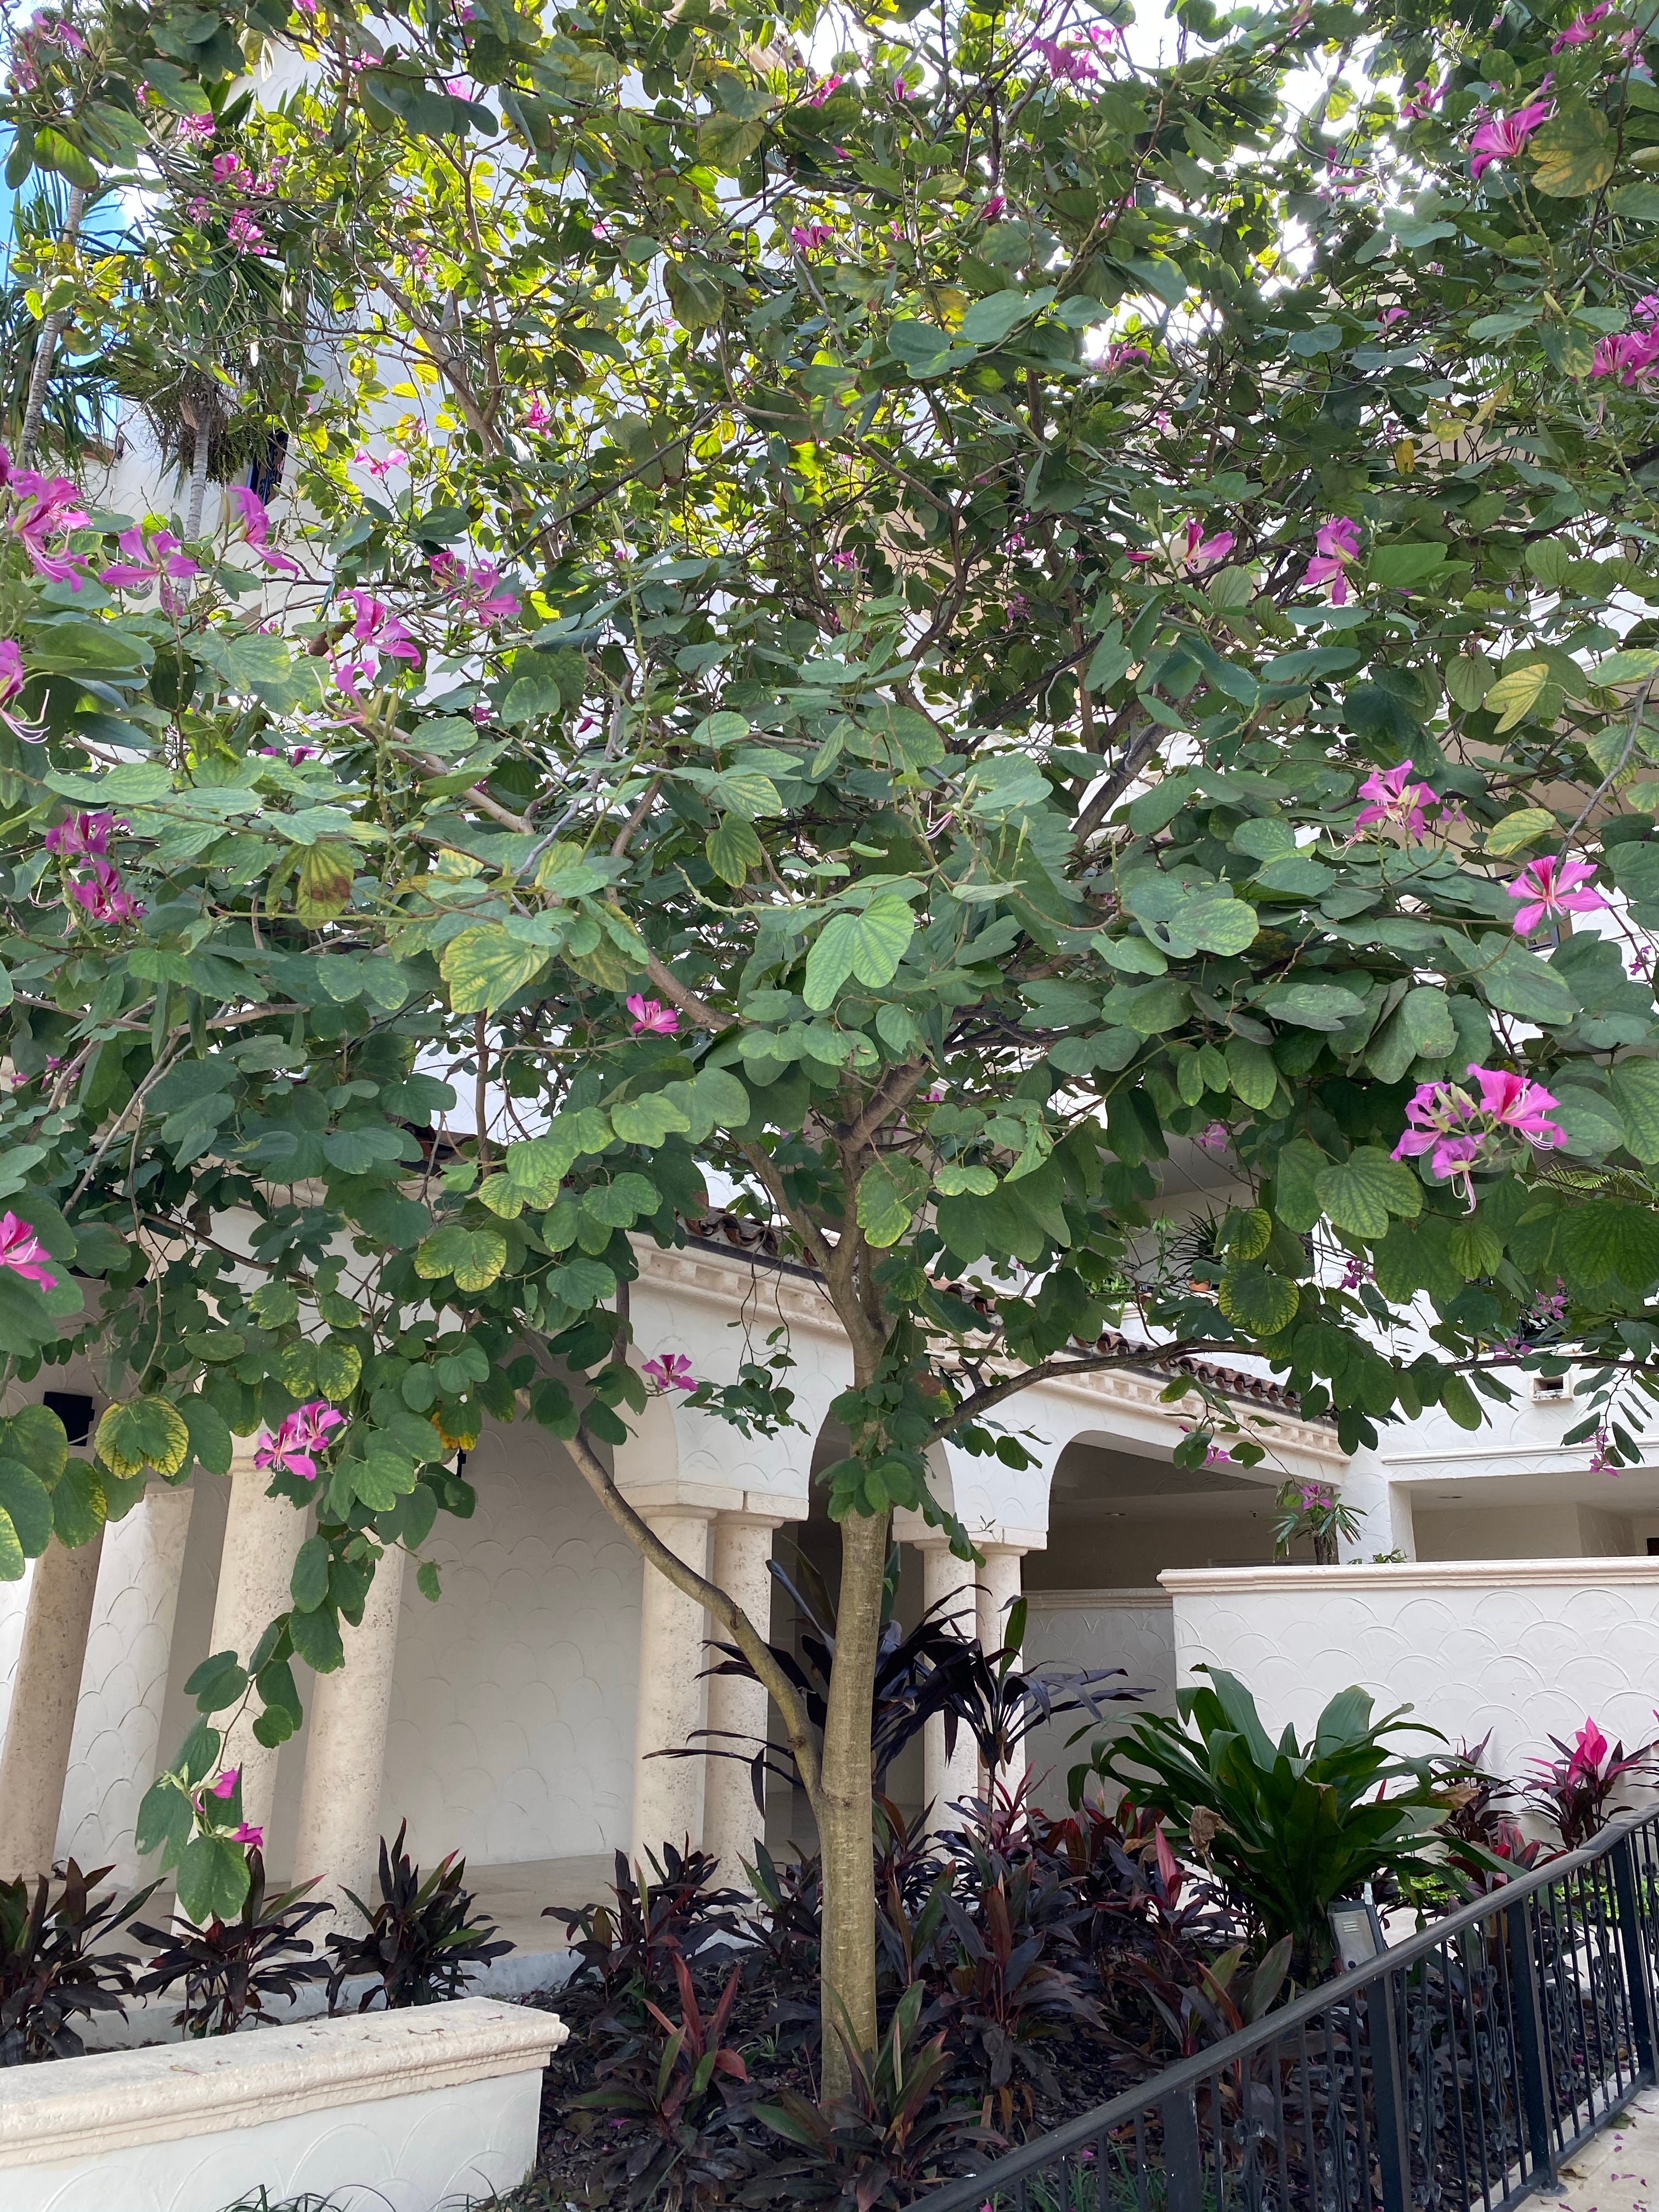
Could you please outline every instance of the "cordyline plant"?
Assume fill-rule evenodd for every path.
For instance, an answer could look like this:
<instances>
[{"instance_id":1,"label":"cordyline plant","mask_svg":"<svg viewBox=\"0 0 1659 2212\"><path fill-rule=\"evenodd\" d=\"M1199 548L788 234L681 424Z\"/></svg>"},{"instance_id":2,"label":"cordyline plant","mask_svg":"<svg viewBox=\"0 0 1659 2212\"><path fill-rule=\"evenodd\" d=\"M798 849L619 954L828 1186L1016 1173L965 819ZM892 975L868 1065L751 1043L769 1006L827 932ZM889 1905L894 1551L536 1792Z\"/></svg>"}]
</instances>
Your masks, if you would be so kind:
<instances>
[{"instance_id":1,"label":"cordyline plant","mask_svg":"<svg viewBox=\"0 0 1659 2212\"><path fill-rule=\"evenodd\" d=\"M47 1415L16 1416L0 1457L3 1571L260 1431L274 1490L319 1517L266 1638L197 1677L204 1722L145 1810L192 1916L235 1914L248 1872L216 1772L223 1714L251 1698L268 1743L297 1723L291 1657L332 1668L380 1557L471 1499L448 1462L488 1417L543 1422L653 1566L705 1604L775 1698L823 1841L825 2075L877 2047L869 1729L890 1510L921 1506L939 1442L1021 1462L1018 1393L1038 1378L1216 1352L1260 1358L1354 1448L1431 1405L1473 1429L1516 1360L1585 1368L1603 1457L1631 1457L1653 1372L1659 1041L1645 927L1659 917L1656 514L1659 113L1645 0L1604 11L1309 3L1229 14L1186 0L1164 42L1090 7L774 16L757 6L264 4L246 18L91 1L13 32L11 180L54 169L76 195L21 270L42 325L0 510L0 793L10 1086L0 1111L0 1332L16 1380L84 1352L112 1401L83 1465ZM678 1240L710 1170L820 1273L853 1351L847 1455L824 1478L842 1539L840 1626L821 1752L758 1627L659 1543L614 1487L607 1459L653 1386L627 1359L635 1239ZM160 369L190 361L189 492L173 515L119 515L37 464L50 368L99 353L118 391L156 410ZM1195 1145L1218 1194L1198 1262L1161 1218L1159 1162ZM778 1368L700 1380L692 1401L740 1423L789 1418ZM191 516L214 453L265 455L258 483ZM82 219L119 186L124 230L95 249ZM1212 1402L1176 1455L1200 1464L1229 1417ZM263 40L277 62L257 101L242 76ZM1127 1310L1152 1349L1101 1335Z\"/></svg>"}]
</instances>

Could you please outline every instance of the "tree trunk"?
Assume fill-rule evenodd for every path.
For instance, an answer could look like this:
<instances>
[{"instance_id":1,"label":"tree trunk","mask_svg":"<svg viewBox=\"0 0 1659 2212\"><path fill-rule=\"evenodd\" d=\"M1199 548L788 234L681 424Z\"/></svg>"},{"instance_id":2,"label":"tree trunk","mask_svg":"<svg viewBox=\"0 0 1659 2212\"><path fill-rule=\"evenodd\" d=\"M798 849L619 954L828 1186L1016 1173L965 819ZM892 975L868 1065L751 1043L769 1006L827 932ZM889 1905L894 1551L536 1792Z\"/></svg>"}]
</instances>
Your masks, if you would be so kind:
<instances>
[{"instance_id":1,"label":"tree trunk","mask_svg":"<svg viewBox=\"0 0 1659 2212\"><path fill-rule=\"evenodd\" d=\"M46 319L39 332L19 442L18 460L21 465L30 465L40 437L56 343L67 319L66 310L53 310ZM71 188L61 243L72 246L76 241L87 198L84 188Z\"/></svg>"},{"instance_id":2,"label":"tree trunk","mask_svg":"<svg viewBox=\"0 0 1659 2212\"><path fill-rule=\"evenodd\" d=\"M204 402L198 406L193 427L192 463L184 536L186 541L194 541L200 534L204 501L213 422L211 407Z\"/></svg>"},{"instance_id":3,"label":"tree trunk","mask_svg":"<svg viewBox=\"0 0 1659 2212\"><path fill-rule=\"evenodd\" d=\"M872 1765L872 1714L889 1534L889 1516L851 1514L842 1523L842 1577L836 1615L836 1638L823 1741L819 1827L823 1868L823 1919L821 2014L823 2087L825 2095L846 2094L852 2081L845 2039L866 2053L874 2051L878 2039Z\"/></svg>"}]
</instances>

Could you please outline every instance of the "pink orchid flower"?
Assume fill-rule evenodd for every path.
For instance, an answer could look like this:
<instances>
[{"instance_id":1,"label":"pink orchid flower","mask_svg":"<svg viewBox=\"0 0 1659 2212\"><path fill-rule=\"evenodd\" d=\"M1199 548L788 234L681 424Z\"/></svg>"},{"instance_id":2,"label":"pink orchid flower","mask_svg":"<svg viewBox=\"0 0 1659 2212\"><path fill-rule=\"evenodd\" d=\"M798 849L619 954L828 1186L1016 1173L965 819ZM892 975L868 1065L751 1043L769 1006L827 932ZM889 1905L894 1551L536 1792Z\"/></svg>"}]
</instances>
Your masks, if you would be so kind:
<instances>
[{"instance_id":1,"label":"pink orchid flower","mask_svg":"<svg viewBox=\"0 0 1659 2212\"><path fill-rule=\"evenodd\" d=\"M1596 33L1596 27L1612 13L1611 0L1599 0L1599 4L1576 16L1550 46L1551 55L1559 54L1568 47L1589 42Z\"/></svg>"},{"instance_id":2,"label":"pink orchid flower","mask_svg":"<svg viewBox=\"0 0 1659 2212\"><path fill-rule=\"evenodd\" d=\"M149 529L136 525L118 536L117 543L124 558L99 570L99 581L110 588L148 590L151 583L159 583L161 603L172 611L180 596L172 588L175 583L201 575L201 566L180 550L182 541L164 526Z\"/></svg>"},{"instance_id":3,"label":"pink orchid flower","mask_svg":"<svg viewBox=\"0 0 1659 2212\"><path fill-rule=\"evenodd\" d=\"M69 897L80 906L91 921L101 925L137 922L145 910L123 886L118 870L106 861L94 858L91 860L91 875L75 878L68 885Z\"/></svg>"},{"instance_id":4,"label":"pink orchid flower","mask_svg":"<svg viewBox=\"0 0 1659 2212\"><path fill-rule=\"evenodd\" d=\"M1530 936L1541 924L1564 912L1589 912L1606 908L1607 902L1600 892L1588 888L1596 873L1593 864L1561 860L1546 854L1526 864L1516 878L1505 887L1509 896L1526 902L1514 917L1515 933Z\"/></svg>"},{"instance_id":5,"label":"pink orchid flower","mask_svg":"<svg viewBox=\"0 0 1659 2212\"><path fill-rule=\"evenodd\" d=\"M1208 1124L1194 1139L1200 1148L1213 1158L1219 1158L1228 1151L1231 1143L1231 1131L1226 1124L1218 1120Z\"/></svg>"},{"instance_id":6,"label":"pink orchid flower","mask_svg":"<svg viewBox=\"0 0 1659 2212\"><path fill-rule=\"evenodd\" d=\"M1640 380L1659 372L1659 328L1610 334L1599 340L1593 352L1591 377L1614 376L1626 387L1633 387Z\"/></svg>"},{"instance_id":7,"label":"pink orchid flower","mask_svg":"<svg viewBox=\"0 0 1659 2212\"><path fill-rule=\"evenodd\" d=\"M1385 331L1400 322L1409 319L1408 311L1404 307L1395 306L1380 311L1377 319L1379 330Z\"/></svg>"},{"instance_id":8,"label":"pink orchid flower","mask_svg":"<svg viewBox=\"0 0 1659 2212\"><path fill-rule=\"evenodd\" d=\"M85 526L88 518L81 506L78 489L69 478L46 476L29 469L11 473L8 465L6 475L16 503L7 526L21 542L35 572L57 581L69 581L77 587L86 563L79 555L46 552L46 541Z\"/></svg>"},{"instance_id":9,"label":"pink orchid flower","mask_svg":"<svg viewBox=\"0 0 1659 2212\"><path fill-rule=\"evenodd\" d=\"M1182 562L1189 574L1195 574L1225 559L1236 544L1236 533L1224 531L1206 539L1201 523L1190 519L1186 525L1186 544Z\"/></svg>"},{"instance_id":10,"label":"pink orchid flower","mask_svg":"<svg viewBox=\"0 0 1659 2212\"><path fill-rule=\"evenodd\" d=\"M1375 771L1360 785L1358 796L1369 802L1356 817L1355 832L1375 824L1389 824L1403 828L1410 839L1419 840L1426 835L1426 807L1439 807L1443 803L1426 785L1409 781L1413 763L1408 758L1387 771Z\"/></svg>"},{"instance_id":11,"label":"pink orchid flower","mask_svg":"<svg viewBox=\"0 0 1659 2212\"><path fill-rule=\"evenodd\" d=\"M185 115L179 118L178 128L183 137L205 142L211 139L216 134L216 125L215 117L210 113Z\"/></svg>"},{"instance_id":12,"label":"pink orchid flower","mask_svg":"<svg viewBox=\"0 0 1659 2212\"><path fill-rule=\"evenodd\" d=\"M1005 195L999 192L989 197L983 204L980 211L981 219L987 222L999 221L1006 211L1007 202Z\"/></svg>"},{"instance_id":13,"label":"pink orchid flower","mask_svg":"<svg viewBox=\"0 0 1659 2212\"><path fill-rule=\"evenodd\" d=\"M1041 57L1056 82L1078 83L1088 82L1097 75L1097 63L1087 49L1070 46L1052 37L1033 38L1029 51Z\"/></svg>"},{"instance_id":14,"label":"pink orchid flower","mask_svg":"<svg viewBox=\"0 0 1659 2212\"><path fill-rule=\"evenodd\" d=\"M298 564L291 557L270 547L268 542L270 526L267 507L261 496L248 486L231 487L230 496L239 510L244 530L244 542L264 567L298 576L301 573Z\"/></svg>"},{"instance_id":15,"label":"pink orchid flower","mask_svg":"<svg viewBox=\"0 0 1659 2212\"><path fill-rule=\"evenodd\" d=\"M0 639L0 720L19 739L31 743L43 742L46 734L44 727L8 710L12 701L22 691L28 679L20 644L13 639Z\"/></svg>"},{"instance_id":16,"label":"pink orchid flower","mask_svg":"<svg viewBox=\"0 0 1659 2212\"><path fill-rule=\"evenodd\" d=\"M0 1215L0 1267L6 1267L46 1291L57 1286L58 1279L44 1264L49 1255L33 1227L9 1209Z\"/></svg>"},{"instance_id":17,"label":"pink orchid flower","mask_svg":"<svg viewBox=\"0 0 1659 2212\"><path fill-rule=\"evenodd\" d=\"M231 1768L222 1771L207 1788L206 1793L222 1801L230 1799L234 1795L240 1779L240 1768Z\"/></svg>"},{"instance_id":18,"label":"pink orchid flower","mask_svg":"<svg viewBox=\"0 0 1659 2212\"><path fill-rule=\"evenodd\" d=\"M1443 88L1431 86L1427 80L1419 80L1413 89L1413 96L1402 101L1400 111L1402 119L1408 121L1420 120L1428 117L1439 104L1443 94Z\"/></svg>"},{"instance_id":19,"label":"pink orchid flower","mask_svg":"<svg viewBox=\"0 0 1659 2212\"><path fill-rule=\"evenodd\" d=\"M808 226L793 225L789 234L796 247L803 252L824 248L833 244L835 234L831 228L821 222L815 222Z\"/></svg>"},{"instance_id":20,"label":"pink orchid flower","mask_svg":"<svg viewBox=\"0 0 1659 2212\"><path fill-rule=\"evenodd\" d=\"M1351 517L1340 516L1328 520L1317 531L1316 556L1310 561L1301 582L1304 588L1315 587L1328 582L1331 584L1331 604L1339 606L1346 605L1349 598L1345 564L1358 557L1358 526Z\"/></svg>"},{"instance_id":21,"label":"pink orchid flower","mask_svg":"<svg viewBox=\"0 0 1659 2212\"><path fill-rule=\"evenodd\" d=\"M225 182L236 177L244 169L240 155L231 151L217 154L212 160L211 173L216 182Z\"/></svg>"},{"instance_id":22,"label":"pink orchid flower","mask_svg":"<svg viewBox=\"0 0 1659 2212\"><path fill-rule=\"evenodd\" d=\"M329 1448L333 1431L345 1426L347 1417L322 1399L306 1402L283 1419L275 1434L262 1429L254 1455L256 1468L261 1471L286 1473L307 1481L316 1480L319 1472L315 1454Z\"/></svg>"},{"instance_id":23,"label":"pink orchid flower","mask_svg":"<svg viewBox=\"0 0 1659 2212\"><path fill-rule=\"evenodd\" d=\"M1491 118L1477 128L1469 143L1471 178L1479 179L1486 167L1497 161L1510 159L1523 149L1532 134L1554 113L1553 100L1539 98L1509 117Z\"/></svg>"},{"instance_id":24,"label":"pink orchid flower","mask_svg":"<svg viewBox=\"0 0 1659 2212\"><path fill-rule=\"evenodd\" d=\"M232 1841L256 1849L262 1849L264 1841L264 1831L259 1826L244 1822L233 1832Z\"/></svg>"},{"instance_id":25,"label":"pink orchid flower","mask_svg":"<svg viewBox=\"0 0 1659 2212\"><path fill-rule=\"evenodd\" d=\"M1133 342L1121 341L1114 343L1108 350L1102 365L1105 374L1115 374L1128 368L1147 365L1152 357L1147 349Z\"/></svg>"},{"instance_id":26,"label":"pink orchid flower","mask_svg":"<svg viewBox=\"0 0 1659 2212\"><path fill-rule=\"evenodd\" d=\"M677 1010L665 1006L654 999L646 999L641 994L629 995L624 1003L631 1018L630 1031L634 1036L675 1034L678 1029L679 1015Z\"/></svg>"},{"instance_id":27,"label":"pink orchid flower","mask_svg":"<svg viewBox=\"0 0 1659 2212\"><path fill-rule=\"evenodd\" d=\"M131 824L108 812L95 814L83 811L73 812L46 832L44 841L46 850L61 859L107 859L111 835L126 831Z\"/></svg>"},{"instance_id":28,"label":"pink orchid flower","mask_svg":"<svg viewBox=\"0 0 1659 2212\"><path fill-rule=\"evenodd\" d=\"M1547 1117L1558 1101L1540 1085L1512 1071L1488 1070L1470 1062L1466 1072L1480 1087L1478 1099L1465 1086L1442 1082L1419 1085L1406 1106L1407 1127L1392 1152L1396 1159L1431 1154L1431 1172L1443 1180L1461 1182L1467 1194L1468 1169L1492 1158L1496 1144L1507 1135L1518 1135L1535 1148L1547 1149L1565 1144L1566 1133Z\"/></svg>"},{"instance_id":29,"label":"pink orchid flower","mask_svg":"<svg viewBox=\"0 0 1659 2212\"><path fill-rule=\"evenodd\" d=\"M243 254L257 252L264 242L265 234L246 210L239 209L231 216L227 226L226 240L236 252Z\"/></svg>"},{"instance_id":30,"label":"pink orchid flower","mask_svg":"<svg viewBox=\"0 0 1659 2212\"><path fill-rule=\"evenodd\" d=\"M360 450L354 456L354 465L363 468L378 481L383 481L392 469L407 466L408 454L403 448L391 450L383 459L374 457L366 450Z\"/></svg>"},{"instance_id":31,"label":"pink orchid flower","mask_svg":"<svg viewBox=\"0 0 1659 2212\"><path fill-rule=\"evenodd\" d=\"M644 1377L659 1395L671 1390L694 1392L698 1387L689 1358L677 1353L672 1353L653 1358L645 1363L642 1370Z\"/></svg>"},{"instance_id":32,"label":"pink orchid flower","mask_svg":"<svg viewBox=\"0 0 1659 2212\"><path fill-rule=\"evenodd\" d=\"M805 104L817 107L823 106L845 81L842 76L832 75L823 78L805 96Z\"/></svg>"},{"instance_id":33,"label":"pink orchid flower","mask_svg":"<svg viewBox=\"0 0 1659 2212\"><path fill-rule=\"evenodd\" d=\"M488 627L520 613L520 602L516 592L503 583L499 568L483 562L471 568L447 550L434 556L430 566L442 587Z\"/></svg>"},{"instance_id":34,"label":"pink orchid flower","mask_svg":"<svg viewBox=\"0 0 1659 2212\"><path fill-rule=\"evenodd\" d=\"M538 432L547 428L553 419L552 410L539 396L533 396L526 411L525 425L527 429Z\"/></svg>"},{"instance_id":35,"label":"pink orchid flower","mask_svg":"<svg viewBox=\"0 0 1659 2212\"><path fill-rule=\"evenodd\" d=\"M380 659L404 659L418 667L422 659L420 649L401 619L383 601L364 590L352 590L341 593L341 604L350 611L354 617L351 636L356 643L367 649L362 657L377 670Z\"/></svg>"}]
</instances>

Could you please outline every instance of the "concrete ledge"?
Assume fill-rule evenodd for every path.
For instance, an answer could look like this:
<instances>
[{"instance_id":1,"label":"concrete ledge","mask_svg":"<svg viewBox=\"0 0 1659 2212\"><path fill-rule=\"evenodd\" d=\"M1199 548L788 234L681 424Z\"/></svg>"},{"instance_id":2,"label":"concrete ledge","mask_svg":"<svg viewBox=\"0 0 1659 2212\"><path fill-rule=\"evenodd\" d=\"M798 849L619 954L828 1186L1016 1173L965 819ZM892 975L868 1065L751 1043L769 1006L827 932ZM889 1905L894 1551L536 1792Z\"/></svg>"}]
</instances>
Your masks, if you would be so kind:
<instances>
[{"instance_id":1,"label":"concrete ledge","mask_svg":"<svg viewBox=\"0 0 1659 2212\"><path fill-rule=\"evenodd\" d=\"M1571 1585L1589 1586L1628 1584L1659 1589L1659 1557L1607 1555L1557 1559L1512 1559L1349 1564L1329 1566L1263 1566L1164 1571L1158 1581L1172 1599L1191 1595L1247 1595L1256 1592L1295 1593L1330 1596L1370 1589L1514 1588Z\"/></svg>"},{"instance_id":2,"label":"concrete ledge","mask_svg":"<svg viewBox=\"0 0 1659 2212\"><path fill-rule=\"evenodd\" d=\"M331 2019L144 2050L103 2053L0 2071L0 2171L51 2164L231 2130L252 2130L300 2115L404 2098L508 2075L540 2073L569 2030L552 2014L481 1998L468 1998L430 2007ZM12 2203L11 2185L3 2185L0 2202Z\"/></svg>"},{"instance_id":3,"label":"concrete ledge","mask_svg":"<svg viewBox=\"0 0 1659 2212\"><path fill-rule=\"evenodd\" d=\"M1170 1591L1151 1585L1109 1587L1091 1589L1030 1590L1024 1592L1029 1611L1095 1611L1115 1608L1139 1610L1170 1606L1173 1601Z\"/></svg>"}]
</instances>

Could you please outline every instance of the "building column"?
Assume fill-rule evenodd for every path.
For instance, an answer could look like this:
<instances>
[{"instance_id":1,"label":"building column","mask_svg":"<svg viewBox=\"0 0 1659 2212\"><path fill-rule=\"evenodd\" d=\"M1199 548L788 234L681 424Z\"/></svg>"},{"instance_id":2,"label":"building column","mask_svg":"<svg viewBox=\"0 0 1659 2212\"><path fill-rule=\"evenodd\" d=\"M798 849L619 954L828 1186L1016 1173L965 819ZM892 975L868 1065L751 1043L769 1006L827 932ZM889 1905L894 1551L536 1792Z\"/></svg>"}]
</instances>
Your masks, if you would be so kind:
<instances>
[{"instance_id":1,"label":"building column","mask_svg":"<svg viewBox=\"0 0 1659 2212\"><path fill-rule=\"evenodd\" d=\"M290 1608L293 1563L307 1532L308 1516L283 1498L265 1495L272 1477L253 1466L252 1439L237 1438L209 1652L234 1651L244 1664L274 1617ZM249 1709L227 1731L221 1754L221 1767L240 1770L242 1817L246 1823L268 1830L274 1800L278 1751L258 1743L252 1733L253 1710Z\"/></svg>"},{"instance_id":2,"label":"building column","mask_svg":"<svg viewBox=\"0 0 1659 2212\"><path fill-rule=\"evenodd\" d=\"M977 1633L981 1645L988 1654L1001 1650L1007 1644L1011 1607L1021 1594L1024 1548L984 1542L980 1546L985 1563L978 1571L977 1607Z\"/></svg>"},{"instance_id":3,"label":"building column","mask_svg":"<svg viewBox=\"0 0 1659 2212\"><path fill-rule=\"evenodd\" d=\"M629 1851L636 1862L667 1844L697 1846L702 1837L704 1758L653 1757L659 1751L702 1748L696 1732L702 1723L706 1618L702 1607L672 1585L647 1559L644 1564L636 1723L635 1787ZM649 1510L644 1516L654 1535L699 1574L706 1574L711 1510L676 1506Z\"/></svg>"},{"instance_id":4,"label":"building column","mask_svg":"<svg viewBox=\"0 0 1659 2212\"><path fill-rule=\"evenodd\" d=\"M90 1542L68 1548L53 1537L32 1568L25 1623L0 1760L0 1880L21 1875L30 1881L50 1871L53 1861L104 1537L102 1524Z\"/></svg>"},{"instance_id":5,"label":"building column","mask_svg":"<svg viewBox=\"0 0 1659 2212\"><path fill-rule=\"evenodd\" d=\"M720 1859L721 1881L747 1893L744 1863L754 1861L757 1838L763 1838L764 1815L755 1802L750 1765L745 1758L720 1756L722 1748L742 1752L745 1741L757 1752L767 1742L769 1703L765 1686L746 1677L714 1674L708 1678L708 1713L709 1753L706 1771L703 1831L704 1848ZM773 1583L769 1570L773 1534L781 1522L777 1518L722 1512L714 1520L712 1581L744 1608L764 1639L769 1640Z\"/></svg>"},{"instance_id":6,"label":"building column","mask_svg":"<svg viewBox=\"0 0 1659 2212\"><path fill-rule=\"evenodd\" d=\"M940 1832L957 1826L961 1818L951 1808L956 1801L979 1795L981 1784L977 1742L964 1727L958 1729L953 1753L947 1759L944 1717L935 1714L926 1722L924 1735L925 1796L931 1808L932 1826ZM921 1543L924 1575L924 1607L930 1612L940 1600L951 1601L936 1617L966 1639L976 1637L978 1629L975 1589L976 1571L973 1562L957 1559L944 1540Z\"/></svg>"},{"instance_id":7,"label":"building column","mask_svg":"<svg viewBox=\"0 0 1659 2212\"><path fill-rule=\"evenodd\" d=\"M337 1905L336 1929L356 1917L344 1899L348 1889L368 1900L378 1869L382 1789L391 1699L407 1554L393 1547L383 1555L365 1601L362 1621L355 1628L342 1621L343 1667L316 1677L312 1697L294 1872L296 1882L319 1877L318 1894Z\"/></svg>"},{"instance_id":8,"label":"building column","mask_svg":"<svg viewBox=\"0 0 1659 2212\"><path fill-rule=\"evenodd\" d=\"M111 1863L118 1883L137 1883L141 1871L134 1833L141 1802L155 1778L176 1609L194 1498L192 1486L176 1486L152 1480L136 1508L108 1528L100 1571L58 1838L58 1856L74 1856L83 1866Z\"/></svg>"}]
</instances>

